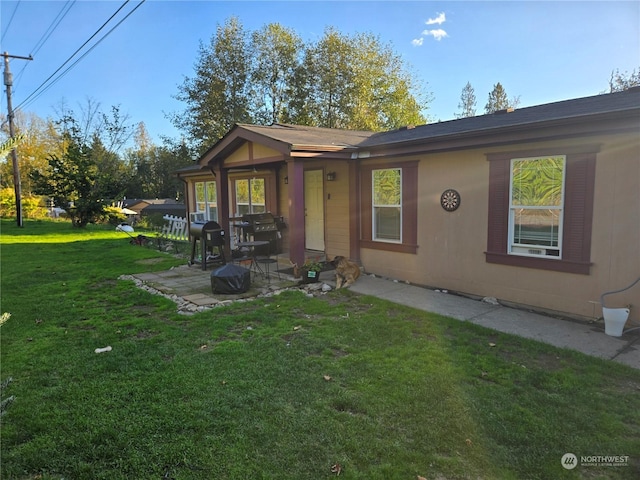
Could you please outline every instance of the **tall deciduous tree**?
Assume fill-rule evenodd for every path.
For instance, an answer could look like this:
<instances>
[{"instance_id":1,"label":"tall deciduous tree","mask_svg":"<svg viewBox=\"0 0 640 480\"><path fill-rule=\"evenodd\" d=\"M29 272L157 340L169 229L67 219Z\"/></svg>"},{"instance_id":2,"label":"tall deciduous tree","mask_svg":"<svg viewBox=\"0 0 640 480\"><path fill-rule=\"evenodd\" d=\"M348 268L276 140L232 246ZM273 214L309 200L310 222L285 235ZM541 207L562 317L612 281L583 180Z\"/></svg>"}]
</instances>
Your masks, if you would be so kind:
<instances>
[{"instance_id":1,"label":"tall deciduous tree","mask_svg":"<svg viewBox=\"0 0 640 480\"><path fill-rule=\"evenodd\" d=\"M370 34L358 34L349 42L356 47L351 50L353 58L349 60L352 90L349 101L351 108L347 107L349 112L348 128L366 130L387 130L404 126L425 123L426 119L421 112L426 109L429 98L427 94L421 94L422 90L399 55L395 54L389 45L382 44L379 38Z\"/></svg>"},{"instance_id":2,"label":"tall deciduous tree","mask_svg":"<svg viewBox=\"0 0 640 480\"><path fill-rule=\"evenodd\" d=\"M640 86L640 68L637 72L635 69L629 74L628 72L620 73L619 69L614 70L616 71L612 71L609 82L609 93L619 92L635 86Z\"/></svg>"},{"instance_id":3,"label":"tall deciduous tree","mask_svg":"<svg viewBox=\"0 0 640 480\"><path fill-rule=\"evenodd\" d=\"M234 123L244 122L269 123L281 122L324 127L352 129L385 130L405 125L422 123L426 120L422 114L431 99L422 90L422 86L412 77L402 59L387 45L383 45L376 36L365 34L347 36L330 27L317 42L303 45L295 33L277 24L270 24L251 35L252 47L246 45L247 37L237 19L232 18L219 30L208 48L201 46L194 77L186 80L176 98L187 103L186 111L172 117L174 124L184 131L200 152L220 139Z\"/></svg>"},{"instance_id":4,"label":"tall deciduous tree","mask_svg":"<svg viewBox=\"0 0 640 480\"><path fill-rule=\"evenodd\" d=\"M17 110L14 117L15 134L23 138L17 148L20 175L21 179L22 193L26 196L33 194L33 187L30 177L31 172L47 165L47 157L51 154L61 155L62 147L59 134L54 123L51 119L43 119L32 113L27 113ZM13 186L13 167L11 162L2 157L0 165L0 187L8 188ZM5 138L9 138L9 131L1 133L6 134Z\"/></svg>"},{"instance_id":5,"label":"tall deciduous tree","mask_svg":"<svg viewBox=\"0 0 640 480\"><path fill-rule=\"evenodd\" d=\"M296 33L276 23L266 25L261 30L253 32L252 39L254 61L251 73L251 83L253 87L255 116L256 120L265 123L277 123L282 121L283 114L296 70L303 52L303 42Z\"/></svg>"},{"instance_id":6,"label":"tall deciduous tree","mask_svg":"<svg viewBox=\"0 0 640 480\"><path fill-rule=\"evenodd\" d=\"M249 78L251 59L244 28L237 17L231 17L224 25L220 25L208 45L200 44L199 54L195 68L195 77L186 78L175 98L186 103L186 111L171 116L172 121L176 127L184 131L192 140L199 151L209 147L224 135L234 123L250 123L253 119L250 110L250 91Z\"/></svg>"},{"instance_id":7,"label":"tall deciduous tree","mask_svg":"<svg viewBox=\"0 0 640 480\"><path fill-rule=\"evenodd\" d=\"M305 66L311 94L309 99L314 125L329 128L348 128L350 110L350 95L354 88L351 67L349 60L353 58L353 50L355 46L350 42L348 37L331 28L326 31L324 35L316 45L309 47Z\"/></svg>"},{"instance_id":8,"label":"tall deciduous tree","mask_svg":"<svg viewBox=\"0 0 640 480\"><path fill-rule=\"evenodd\" d=\"M470 83L471 82L467 82L461 93L460 102L458 105L460 112L455 114L456 118L461 118L472 117L476 115L476 105L477 103L474 89Z\"/></svg>"},{"instance_id":9,"label":"tall deciduous tree","mask_svg":"<svg viewBox=\"0 0 640 480\"><path fill-rule=\"evenodd\" d=\"M316 45L308 45L303 63L297 72L289 105L291 123L308 124L321 127L377 131L422 123L426 120L422 113L427 107L429 98L410 74L402 59L387 45L382 44L377 36L369 34L360 34L350 37L330 27Z\"/></svg>"}]
</instances>

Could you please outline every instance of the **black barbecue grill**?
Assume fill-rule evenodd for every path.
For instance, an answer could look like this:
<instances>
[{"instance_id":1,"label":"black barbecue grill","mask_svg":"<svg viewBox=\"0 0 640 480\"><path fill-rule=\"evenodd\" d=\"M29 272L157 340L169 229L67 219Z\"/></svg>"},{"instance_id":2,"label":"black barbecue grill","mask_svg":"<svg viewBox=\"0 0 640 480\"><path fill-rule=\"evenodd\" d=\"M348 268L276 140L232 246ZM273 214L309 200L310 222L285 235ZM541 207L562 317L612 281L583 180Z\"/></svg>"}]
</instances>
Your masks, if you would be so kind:
<instances>
[{"instance_id":1,"label":"black barbecue grill","mask_svg":"<svg viewBox=\"0 0 640 480\"><path fill-rule=\"evenodd\" d=\"M205 223L191 222L189 228L189 233L192 240L192 244L190 264L196 263L195 259L196 251L196 242L200 241L201 264L204 271L207 267L207 260L210 254L212 260L225 265L226 261L224 254L225 238L225 232L217 222L210 221ZM214 253L214 249L217 249L217 253Z\"/></svg>"},{"instance_id":2,"label":"black barbecue grill","mask_svg":"<svg viewBox=\"0 0 640 480\"><path fill-rule=\"evenodd\" d=\"M257 247L255 253L259 255L266 255L279 253L280 247L281 229L284 228L284 221L280 218L276 219L270 212L265 213L247 214L242 216L242 222L243 240L247 240L250 236L255 241L268 241L270 244L263 247Z\"/></svg>"}]
</instances>

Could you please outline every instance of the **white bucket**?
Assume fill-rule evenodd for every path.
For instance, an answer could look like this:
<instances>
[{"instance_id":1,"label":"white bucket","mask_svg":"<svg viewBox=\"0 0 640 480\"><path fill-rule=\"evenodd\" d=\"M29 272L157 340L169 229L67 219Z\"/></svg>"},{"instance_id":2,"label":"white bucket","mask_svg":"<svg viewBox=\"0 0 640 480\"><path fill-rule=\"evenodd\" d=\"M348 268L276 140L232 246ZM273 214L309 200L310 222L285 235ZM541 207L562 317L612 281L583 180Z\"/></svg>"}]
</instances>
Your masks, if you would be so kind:
<instances>
[{"instance_id":1,"label":"white bucket","mask_svg":"<svg viewBox=\"0 0 640 480\"><path fill-rule=\"evenodd\" d=\"M630 313L630 308L612 308L602 307L605 324L605 333L611 336L618 337L622 336L624 327Z\"/></svg>"}]
</instances>

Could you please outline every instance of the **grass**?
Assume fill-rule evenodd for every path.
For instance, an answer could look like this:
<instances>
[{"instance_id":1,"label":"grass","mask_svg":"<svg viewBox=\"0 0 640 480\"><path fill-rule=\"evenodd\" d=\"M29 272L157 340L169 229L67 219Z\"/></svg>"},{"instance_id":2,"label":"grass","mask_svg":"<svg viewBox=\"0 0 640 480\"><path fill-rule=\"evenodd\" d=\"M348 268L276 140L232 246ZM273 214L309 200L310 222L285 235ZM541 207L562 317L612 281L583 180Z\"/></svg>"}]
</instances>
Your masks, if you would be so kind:
<instances>
[{"instance_id":1,"label":"grass","mask_svg":"<svg viewBox=\"0 0 640 480\"><path fill-rule=\"evenodd\" d=\"M1 422L1 477L7 479L317 479L337 477L336 464L341 465L340 479L475 479L638 478L640 471L640 372L631 368L346 291L310 298L299 292L214 309L191 316L177 315L174 303L117 280L120 275L167 269L184 261L148 248L132 246L124 234L93 226L82 232L58 222L26 222L23 230L2 221L2 311L13 315L1 328L1 378L14 378L4 394L16 396ZM561 468L560 459L568 451L580 455L630 455L628 466ZM113 346L111 353L94 354L95 347Z\"/></svg>"}]
</instances>

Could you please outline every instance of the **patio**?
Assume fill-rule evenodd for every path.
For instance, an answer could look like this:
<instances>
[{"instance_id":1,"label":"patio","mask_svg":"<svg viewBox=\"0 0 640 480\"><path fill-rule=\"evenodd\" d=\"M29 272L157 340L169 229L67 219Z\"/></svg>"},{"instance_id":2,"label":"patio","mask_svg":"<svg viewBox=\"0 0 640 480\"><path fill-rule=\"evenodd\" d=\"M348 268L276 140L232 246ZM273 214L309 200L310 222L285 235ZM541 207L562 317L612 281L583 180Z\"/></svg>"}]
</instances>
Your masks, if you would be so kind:
<instances>
[{"instance_id":1,"label":"patio","mask_svg":"<svg viewBox=\"0 0 640 480\"><path fill-rule=\"evenodd\" d=\"M258 272L251 271L251 286L247 292L236 294L217 294L212 292L211 273L216 269L203 270L198 266L181 265L166 271L135 274L119 277L124 280L133 280L138 288L144 289L154 294L160 294L173 301L177 304L179 313L193 313L238 301L244 301L255 298L269 296L286 289L299 288L312 292L328 291L334 287L334 271L322 271L318 283L302 284L300 280L287 273L280 271L271 273L268 279Z\"/></svg>"}]
</instances>

